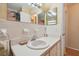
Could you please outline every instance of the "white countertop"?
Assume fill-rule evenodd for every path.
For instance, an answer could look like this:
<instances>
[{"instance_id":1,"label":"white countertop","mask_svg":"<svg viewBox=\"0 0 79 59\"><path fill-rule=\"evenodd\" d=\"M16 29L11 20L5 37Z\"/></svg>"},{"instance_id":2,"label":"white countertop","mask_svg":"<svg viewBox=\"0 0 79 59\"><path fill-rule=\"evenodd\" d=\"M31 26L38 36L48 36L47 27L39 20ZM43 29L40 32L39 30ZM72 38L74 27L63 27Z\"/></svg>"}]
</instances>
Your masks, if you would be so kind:
<instances>
[{"instance_id":1,"label":"white countertop","mask_svg":"<svg viewBox=\"0 0 79 59\"><path fill-rule=\"evenodd\" d=\"M57 42L60 40L60 37L58 36L54 37L47 37L49 38L43 40L46 40L48 43L49 45L50 46L44 49L38 50L31 49L26 46L28 45L20 45L18 44L11 47L12 51L15 56L40 56L41 55L46 51Z\"/></svg>"}]
</instances>

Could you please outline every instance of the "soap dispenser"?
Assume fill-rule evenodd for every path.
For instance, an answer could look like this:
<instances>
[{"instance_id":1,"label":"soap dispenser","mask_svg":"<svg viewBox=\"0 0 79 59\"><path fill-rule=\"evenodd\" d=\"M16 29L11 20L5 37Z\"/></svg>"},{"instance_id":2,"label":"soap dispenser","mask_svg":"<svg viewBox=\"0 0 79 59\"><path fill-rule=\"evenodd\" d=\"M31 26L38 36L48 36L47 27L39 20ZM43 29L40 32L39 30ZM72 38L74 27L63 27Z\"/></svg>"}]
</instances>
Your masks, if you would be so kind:
<instances>
[{"instance_id":1,"label":"soap dispenser","mask_svg":"<svg viewBox=\"0 0 79 59\"><path fill-rule=\"evenodd\" d=\"M48 37L47 31L47 27L45 25L45 30L44 37Z\"/></svg>"},{"instance_id":2,"label":"soap dispenser","mask_svg":"<svg viewBox=\"0 0 79 59\"><path fill-rule=\"evenodd\" d=\"M30 30L25 28L23 30L23 40L24 40L28 41L30 36Z\"/></svg>"}]
</instances>

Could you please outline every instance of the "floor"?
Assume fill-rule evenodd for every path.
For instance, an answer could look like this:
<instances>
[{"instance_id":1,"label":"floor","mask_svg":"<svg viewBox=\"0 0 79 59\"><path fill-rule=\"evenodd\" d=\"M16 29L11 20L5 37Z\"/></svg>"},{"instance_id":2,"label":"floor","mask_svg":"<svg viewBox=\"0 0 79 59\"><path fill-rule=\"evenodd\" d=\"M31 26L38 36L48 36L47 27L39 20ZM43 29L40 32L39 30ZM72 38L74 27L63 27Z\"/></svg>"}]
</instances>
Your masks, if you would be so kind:
<instances>
[{"instance_id":1,"label":"floor","mask_svg":"<svg viewBox=\"0 0 79 59\"><path fill-rule=\"evenodd\" d=\"M66 51L65 56L79 56L79 51L67 48L66 47Z\"/></svg>"}]
</instances>

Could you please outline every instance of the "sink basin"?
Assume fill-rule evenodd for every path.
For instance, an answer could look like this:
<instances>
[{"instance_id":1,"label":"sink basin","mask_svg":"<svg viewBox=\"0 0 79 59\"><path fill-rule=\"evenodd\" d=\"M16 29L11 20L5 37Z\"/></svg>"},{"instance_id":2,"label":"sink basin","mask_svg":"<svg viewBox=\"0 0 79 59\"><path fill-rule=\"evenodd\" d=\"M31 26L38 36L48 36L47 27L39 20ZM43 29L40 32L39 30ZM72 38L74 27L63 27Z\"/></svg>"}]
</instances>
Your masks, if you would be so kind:
<instances>
[{"instance_id":1,"label":"sink basin","mask_svg":"<svg viewBox=\"0 0 79 59\"><path fill-rule=\"evenodd\" d=\"M27 47L31 48L32 49L38 49L36 50L47 48L48 47L48 43L44 40L33 40L35 41L31 41L27 43Z\"/></svg>"}]
</instances>

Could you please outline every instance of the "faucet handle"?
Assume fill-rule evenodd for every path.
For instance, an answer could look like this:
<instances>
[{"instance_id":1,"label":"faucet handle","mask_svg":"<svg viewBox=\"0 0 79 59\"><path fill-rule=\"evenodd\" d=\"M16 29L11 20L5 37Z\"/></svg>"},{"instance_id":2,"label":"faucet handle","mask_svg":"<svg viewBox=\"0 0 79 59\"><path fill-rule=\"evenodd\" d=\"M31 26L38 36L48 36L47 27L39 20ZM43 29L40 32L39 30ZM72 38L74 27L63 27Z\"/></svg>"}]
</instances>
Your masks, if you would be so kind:
<instances>
[{"instance_id":1,"label":"faucet handle","mask_svg":"<svg viewBox=\"0 0 79 59\"><path fill-rule=\"evenodd\" d=\"M44 37L48 37L48 34L44 34Z\"/></svg>"},{"instance_id":2,"label":"faucet handle","mask_svg":"<svg viewBox=\"0 0 79 59\"><path fill-rule=\"evenodd\" d=\"M35 36L34 34L31 41L38 39L37 38L36 34Z\"/></svg>"}]
</instances>

